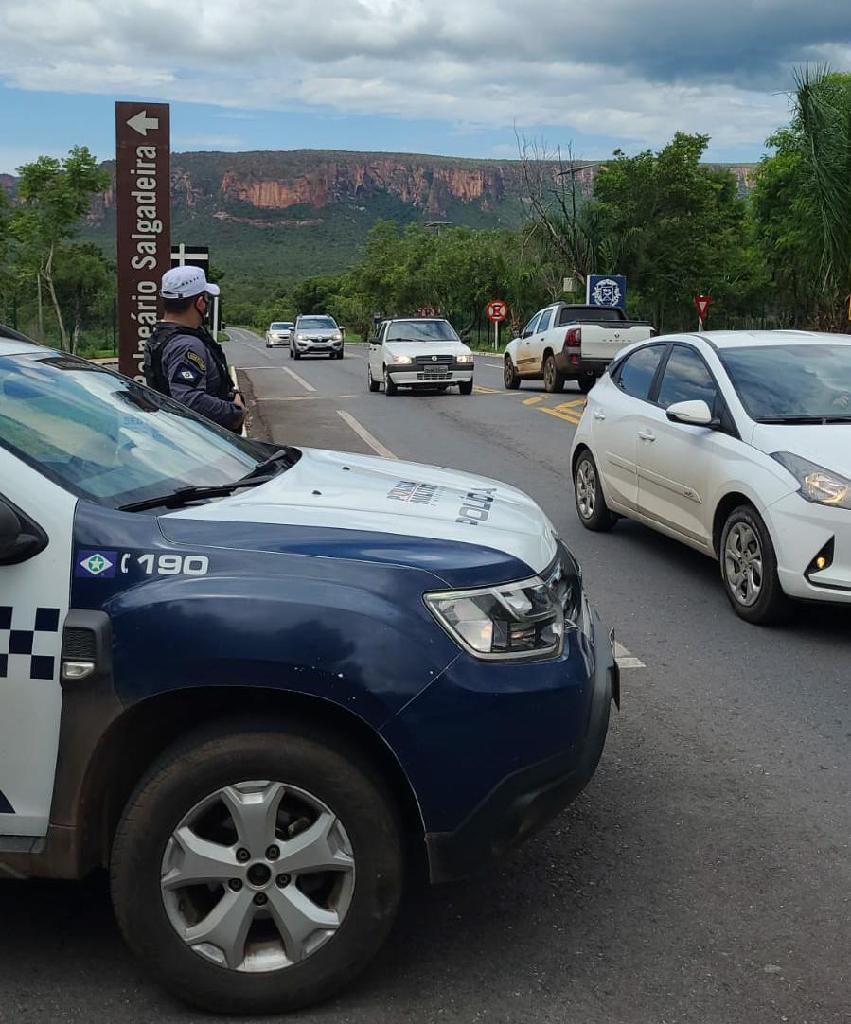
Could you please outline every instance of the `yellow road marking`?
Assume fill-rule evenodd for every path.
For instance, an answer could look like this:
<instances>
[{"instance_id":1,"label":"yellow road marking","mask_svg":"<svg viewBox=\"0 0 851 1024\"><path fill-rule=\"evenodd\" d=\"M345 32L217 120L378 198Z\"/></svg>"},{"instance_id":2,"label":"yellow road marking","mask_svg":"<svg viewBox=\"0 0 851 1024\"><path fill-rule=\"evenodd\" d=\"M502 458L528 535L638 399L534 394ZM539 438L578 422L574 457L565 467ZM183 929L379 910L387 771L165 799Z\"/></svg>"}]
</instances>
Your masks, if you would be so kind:
<instances>
[{"instance_id":1,"label":"yellow road marking","mask_svg":"<svg viewBox=\"0 0 851 1024\"><path fill-rule=\"evenodd\" d=\"M579 423L579 418L576 414L565 411L561 411L557 408L538 408L537 411L556 417L576 425Z\"/></svg>"},{"instance_id":2,"label":"yellow road marking","mask_svg":"<svg viewBox=\"0 0 851 1024\"><path fill-rule=\"evenodd\" d=\"M483 386L484 385L475 384L473 390L478 393L487 394L495 394L502 393L495 389L491 388Z\"/></svg>"},{"instance_id":3,"label":"yellow road marking","mask_svg":"<svg viewBox=\"0 0 851 1024\"><path fill-rule=\"evenodd\" d=\"M523 400L523 405L534 405L543 401L544 400L543 396L533 396Z\"/></svg>"}]
</instances>

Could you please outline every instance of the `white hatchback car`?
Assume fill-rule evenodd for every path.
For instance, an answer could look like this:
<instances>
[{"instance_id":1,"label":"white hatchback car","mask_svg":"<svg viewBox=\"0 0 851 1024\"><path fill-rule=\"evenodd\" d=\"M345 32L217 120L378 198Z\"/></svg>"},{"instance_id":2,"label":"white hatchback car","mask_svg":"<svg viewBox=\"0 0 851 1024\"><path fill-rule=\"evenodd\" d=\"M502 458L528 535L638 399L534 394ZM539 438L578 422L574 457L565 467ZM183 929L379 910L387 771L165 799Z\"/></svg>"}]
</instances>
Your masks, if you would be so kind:
<instances>
[{"instance_id":1,"label":"white hatchback car","mask_svg":"<svg viewBox=\"0 0 851 1024\"><path fill-rule=\"evenodd\" d=\"M623 350L590 394L573 443L572 469L579 520L590 530L609 530L619 515L635 519L718 559L726 591L736 612L745 620L761 625L782 619L791 598L851 603L851 336L801 331L740 331L667 336Z\"/></svg>"},{"instance_id":2,"label":"white hatchback car","mask_svg":"<svg viewBox=\"0 0 851 1024\"><path fill-rule=\"evenodd\" d=\"M457 384L462 395L472 394L474 364L471 350L459 337L449 322L441 318L401 318L383 321L369 344L367 383L370 392L377 392L383 383L386 396L395 395L400 387L446 390L449 386Z\"/></svg>"}]
</instances>

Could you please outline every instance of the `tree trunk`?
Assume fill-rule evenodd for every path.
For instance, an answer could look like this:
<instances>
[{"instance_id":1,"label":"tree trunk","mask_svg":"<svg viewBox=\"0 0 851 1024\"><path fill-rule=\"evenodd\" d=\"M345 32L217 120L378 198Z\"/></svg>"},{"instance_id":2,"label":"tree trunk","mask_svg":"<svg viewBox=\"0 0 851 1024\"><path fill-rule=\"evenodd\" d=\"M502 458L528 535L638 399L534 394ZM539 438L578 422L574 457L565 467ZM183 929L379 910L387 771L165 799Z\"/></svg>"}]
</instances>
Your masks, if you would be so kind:
<instances>
[{"instance_id":1,"label":"tree trunk","mask_svg":"<svg viewBox=\"0 0 851 1024\"><path fill-rule=\"evenodd\" d=\"M43 344L45 339L44 330L43 297L42 299L42 282L41 271L37 270L37 295L38 317L38 327L39 341Z\"/></svg>"},{"instance_id":2,"label":"tree trunk","mask_svg":"<svg viewBox=\"0 0 851 1024\"><path fill-rule=\"evenodd\" d=\"M48 289L56 317L60 333L60 344L63 351L68 351L68 337L54 285L52 275L52 261L54 253L54 247L51 243L43 269L43 273Z\"/></svg>"}]
</instances>

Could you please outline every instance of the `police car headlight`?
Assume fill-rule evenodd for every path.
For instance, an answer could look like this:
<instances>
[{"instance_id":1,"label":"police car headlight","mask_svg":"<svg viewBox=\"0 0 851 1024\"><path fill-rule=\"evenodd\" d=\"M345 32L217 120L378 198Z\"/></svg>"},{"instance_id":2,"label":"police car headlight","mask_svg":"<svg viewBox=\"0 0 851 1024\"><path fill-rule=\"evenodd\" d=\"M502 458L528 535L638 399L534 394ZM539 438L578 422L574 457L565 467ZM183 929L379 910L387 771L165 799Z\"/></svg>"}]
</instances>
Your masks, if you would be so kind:
<instances>
[{"instance_id":1,"label":"police car headlight","mask_svg":"<svg viewBox=\"0 0 851 1024\"><path fill-rule=\"evenodd\" d=\"M395 355L392 359L392 363L396 365L401 365L414 363L411 357L404 355Z\"/></svg>"},{"instance_id":2,"label":"police car headlight","mask_svg":"<svg viewBox=\"0 0 851 1024\"><path fill-rule=\"evenodd\" d=\"M556 596L538 576L524 581L480 590L440 592L425 594L426 604L443 628L465 649L477 658L491 660L513 660L555 656L561 653L564 637L564 611Z\"/></svg>"}]
</instances>

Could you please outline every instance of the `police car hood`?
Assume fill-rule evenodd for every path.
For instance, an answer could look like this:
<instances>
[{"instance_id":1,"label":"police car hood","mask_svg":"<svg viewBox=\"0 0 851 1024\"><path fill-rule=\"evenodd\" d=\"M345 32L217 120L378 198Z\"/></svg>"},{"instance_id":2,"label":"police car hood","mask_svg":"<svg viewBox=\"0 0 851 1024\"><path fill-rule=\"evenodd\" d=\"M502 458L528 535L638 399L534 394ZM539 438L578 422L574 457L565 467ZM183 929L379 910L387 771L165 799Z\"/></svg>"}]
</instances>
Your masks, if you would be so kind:
<instances>
[{"instance_id":1,"label":"police car hood","mask_svg":"<svg viewBox=\"0 0 851 1024\"><path fill-rule=\"evenodd\" d=\"M556 530L537 504L524 493L501 482L436 467L337 452L303 449L298 463L269 482L220 500L174 512L159 519L165 536L174 537L185 520L222 523L259 524L365 532L452 542L490 548L520 560L538 573L550 564L557 553ZM227 547L227 529L215 543Z\"/></svg>"}]
</instances>

